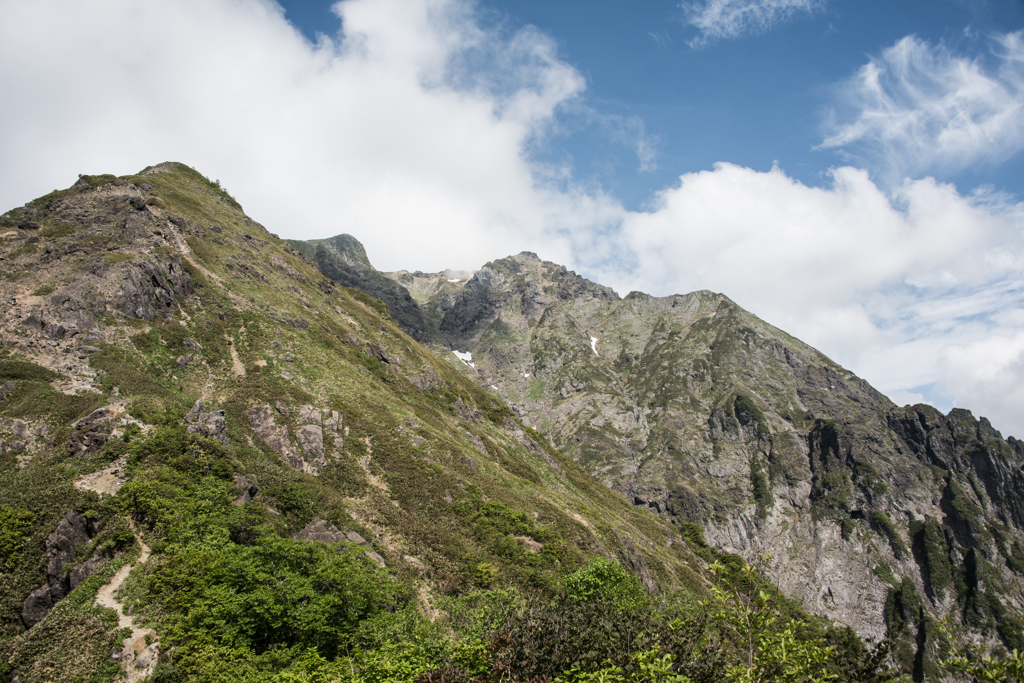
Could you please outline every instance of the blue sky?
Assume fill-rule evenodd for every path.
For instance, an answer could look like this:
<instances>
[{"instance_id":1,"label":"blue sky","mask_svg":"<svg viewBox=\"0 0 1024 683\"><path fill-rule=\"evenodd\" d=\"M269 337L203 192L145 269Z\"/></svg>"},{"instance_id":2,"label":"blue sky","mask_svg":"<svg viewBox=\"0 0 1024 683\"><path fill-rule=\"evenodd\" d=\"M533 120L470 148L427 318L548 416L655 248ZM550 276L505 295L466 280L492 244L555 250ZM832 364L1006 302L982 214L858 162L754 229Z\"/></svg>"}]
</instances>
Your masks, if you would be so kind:
<instances>
[{"instance_id":1,"label":"blue sky","mask_svg":"<svg viewBox=\"0 0 1024 683\"><path fill-rule=\"evenodd\" d=\"M654 193L673 183L681 173L711 169L716 162L725 161L767 172L776 161L790 176L810 186L828 183L827 169L848 162L837 150L819 147L828 132L829 113L837 108L836 86L856 73L868 59L910 34L933 45L943 45L985 63L991 63L989 36L1024 28L1024 2L972 0L852 0L808 3L809 10L796 10L770 27L743 31L733 38L711 38L697 48L690 46L704 34L689 22L686 8L678 1L535 0L499 1L478 2L482 22L511 33L531 24L557 41L559 57L576 68L587 82L586 110L562 114L560 130L535 152L537 159L572 162L576 179L597 182L631 209L644 209ZM984 184L1015 194L1024 193L1024 161L1020 158L959 169L930 169L933 176L969 189ZM314 41L317 33L334 35L340 26L330 0L281 0L288 19ZM644 166L634 149L638 136L647 137L653 158Z\"/></svg>"},{"instance_id":2,"label":"blue sky","mask_svg":"<svg viewBox=\"0 0 1024 683\"><path fill-rule=\"evenodd\" d=\"M1024 438L1024 2L977 0L682 0L631 2L447 0L305 0L177 0L173 2L32 0L0 3L0 91L13 106L0 107L0 211L75 182L78 173L128 174L164 160L179 160L222 182L253 218L281 236L308 240L347 232L362 240L374 265L383 270L473 270L490 260L528 249L618 290L665 295L703 289L721 292L757 315L819 349L902 404L928 400L944 411L958 405L990 418L997 428Z\"/></svg>"}]
</instances>

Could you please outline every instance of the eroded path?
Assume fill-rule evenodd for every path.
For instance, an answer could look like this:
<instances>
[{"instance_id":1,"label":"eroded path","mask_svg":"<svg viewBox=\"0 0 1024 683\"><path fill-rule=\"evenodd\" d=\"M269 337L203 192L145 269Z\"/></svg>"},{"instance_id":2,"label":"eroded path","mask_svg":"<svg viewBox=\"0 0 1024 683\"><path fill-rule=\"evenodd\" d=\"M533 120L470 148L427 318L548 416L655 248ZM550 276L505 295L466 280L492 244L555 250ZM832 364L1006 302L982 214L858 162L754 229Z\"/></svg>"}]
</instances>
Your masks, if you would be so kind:
<instances>
[{"instance_id":1,"label":"eroded path","mask_svg":"<svg viewBox=\"0 0 1024 683\"><path fill-rule=\"evenodd\" d=\"M158 644L155 631L138 626L131 615L125 613L122 602L116 597L117 592L129 575L133 568L146 562L150 555L150 549L135 531L135 536L141 548L141 553L135 564L122 566L112 578L110 582L98 591L96 601L99 605L114 610L118 616L119 627L131 629L131 635L125 640L121 656L122 667L126 674L126 680L131 683L142 680L151 674L158 658Z\"/></svg>"},{"instance_id":2,"label":"eroded path","mask_svg":"<svg viewBox=\"0 0 1024 683\"><path fill-rule=\"evenodd\" d=\"M125 639L120 659L126 682L133 683L146 679L152 672L158 658L159 644L154 630L138 626L131 615L125 613L123 604L117 597L117 593L134 568L145 563L152 552L144 542L132 523L128 521L142 551L135 563L121 567L106 585L100 588L95 599L96 604L114 610L118 617L118 627L130 629L131 634ZM124 482L122 475L125 463L122 458L102 470L85 476L74 482L76 488L114 495Z\"/></svg>"}]
</instances>

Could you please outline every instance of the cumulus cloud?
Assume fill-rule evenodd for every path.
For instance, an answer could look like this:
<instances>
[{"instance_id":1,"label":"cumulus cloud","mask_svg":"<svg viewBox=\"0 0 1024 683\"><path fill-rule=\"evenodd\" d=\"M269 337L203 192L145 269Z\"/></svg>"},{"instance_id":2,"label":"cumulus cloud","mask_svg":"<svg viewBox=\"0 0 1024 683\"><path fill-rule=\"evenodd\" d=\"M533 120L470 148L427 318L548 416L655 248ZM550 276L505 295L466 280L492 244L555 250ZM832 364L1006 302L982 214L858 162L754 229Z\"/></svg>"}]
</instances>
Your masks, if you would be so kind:
<instances>
[{"instance_id":1,"label":"cumulus cloud","mask_svg":"<svg viewBox=\"0 0 1024 683\"><path fill-rule=\"evenodd\" d=\"M539 187L525 150L545 136L558 111L576 101L586 86L579 72L559 59L552 39L531 28L508 34L479 27L469 3L453 0L348 0L334 6L344 31L312 45L286 21L280 8L269 0L183 0L171 3L100 0L89 4L42 0L30 3L4 3L0 23L0 79L8 105L0 109L0 141L6 161L0 169L0 200L8 207L73 182L77 172L129 173L165 159L182 160L224 183L259 220L294 238L312 238L347 232L359 233L380 267L473 267L496 255L535 247L539 231L557 216L563 228L605 222L600 214L616 207L598 193L577 193L565 182L557 194ZM568 241L548 238L553 256L568 261ZM452 263L451 242L460 244L458 263Z\"/></svg>"},{"instance_id":2,"label":"cumulus cloud","mask_svg":"<svg viewBox=\"0 0 1024 683\"><path fill-rule=\"evenodd\" d=\"M684 13L686 22L698 30L699 35L689 42L691 47L699 48L720 39L732 39L747 34L764 32L779 24L789 20L796 15L810 13L823 6L825 0L686 0L680 6Z\"/></svg>"},{"instance_id":3,"label":"cumulus cloud","mask_svg":"<svg viewBox=\"0 0 1024 683\"><path fill-rule=\"evenodd\" d=\"M1020 32L996 36L991 43L990 66L980 59L956 54L943 45L934 46L911 35L904 38L871 60L839 88L842 111L831 112L836 122L820 147L840 149L849 160L875 168L891 179L941 172L955 172L979 164L999 164L1024 150L1024 41Z\"/></svg>"},{"instance_id":4,"label":"cumulus cloud","mask_svg":"<svg viewBox=\"0 0 1024 683\"><path fill-rule=\"evenodd\" d=\"M620 239L635 253L635 266L627 273L607 269L600 276L621 287L665 294L704 288L725 293L741 305L819 349L900 400L925 394L941 404L970 406L1017 434L1024 434L1024 393L996 391L1001 386L1024 381L1024 365L1008 341L1024 339L1024 244L1019 205L983 198L962 197L953 186L929 178L906 182L890 193L873 184L866 171L849 167L834 169L829 187L805 187L778 168L763 172L721 163L712 170L684 175L676 186L663 191L653 209L625 217ZM981 360L991 344L1003 350L997 371Z\"/></svg>"}]
</instances>

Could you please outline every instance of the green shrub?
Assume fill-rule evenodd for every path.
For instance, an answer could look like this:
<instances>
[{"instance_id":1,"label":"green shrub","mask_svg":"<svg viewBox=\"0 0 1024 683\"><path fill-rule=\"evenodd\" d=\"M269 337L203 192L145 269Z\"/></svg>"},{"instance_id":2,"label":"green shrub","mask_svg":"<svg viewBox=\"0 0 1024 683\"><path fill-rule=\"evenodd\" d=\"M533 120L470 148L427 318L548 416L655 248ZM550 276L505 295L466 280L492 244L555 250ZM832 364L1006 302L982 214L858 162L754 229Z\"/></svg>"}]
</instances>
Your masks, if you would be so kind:
<instances>
[{"instance_id":1,"label":"green shrub","mask_svg":"<svg viewBox=\"0 0 1024 683\"><path fill-rule=\"evenodd\" d=\"M901 559L907 556L907 548L898 531L895 526L886 514L882 511L872 511L869 517L870 523L875 530L886 538L896 558Z\"/></svg>"}]
</instances>

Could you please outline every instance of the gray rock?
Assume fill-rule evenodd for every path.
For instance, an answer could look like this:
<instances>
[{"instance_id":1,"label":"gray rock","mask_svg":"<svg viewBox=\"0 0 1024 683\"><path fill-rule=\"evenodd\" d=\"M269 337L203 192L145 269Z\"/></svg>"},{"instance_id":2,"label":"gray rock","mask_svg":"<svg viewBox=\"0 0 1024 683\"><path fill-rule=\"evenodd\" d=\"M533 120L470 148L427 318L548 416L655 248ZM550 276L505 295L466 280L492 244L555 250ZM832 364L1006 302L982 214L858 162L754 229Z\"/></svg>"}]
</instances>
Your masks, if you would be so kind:
<instances>
[{"instance_id":1,"label":"gray rock","mask_svg":"<svg viewBox=\"0 0 1024 683\"><path fill-rule=\"evenodd\" d=\"M331 411L331 416L324 421L324 429L335 434L341 434L343 429L342 416L336 411Z\"/></svg>"},{"instance_id":2,"label":"gray rock","mask_svg":"<svg viewBox=\"0 0 1024 683\"><path fill-rule=\"evenodd\" d=\"M47 576L51 598L54 603L65 597L69 589L69 579L64 569L74 558L77 545L88 540L88 535L85 521L74 510L69 509L58 525L56 529L47 539L46 544L47 566Z\"/></svg>"},{"instance_id":3,"label":"gray rock","mask_svg":"<svg viewBox=\"0 0 1024 683\"><path fill-rule=\"evenodd\" d=\"M28 439L28 434L27 423L24 421L19 419L15 419L12 424L12 433L14 438L19 439Z\"/></svg>"},{"instance_id":4,"label":"gray rock","mask_svg":"<svg viewBox=\"0 0 1024 683\"><path fill-rule=\"evenodd\" d=\"M195 422L203 412L204 407L201 400L197 400L194 404L192 408L188 411L184 417L185 422L190 424Z\"/></svg>"},{"instance_id":5,"label":"gray rock","mask_svg":"<svg viewBox=\"0 0 1024 683\"><path fill-rule=\"evenodd\" d=\"M101 352L101 349L93 346L83 344L78 347L77 350L79 354L90 355Z\"/></svg>"},{"instance_id":6,"label":"gray rock","mask_svg":"<svg viewBox=\"0 0 1024 683\"><path fill-rule=\"evenodd\" d=\"M383 348L375 344L371 343L368 347L368 354L372 357L384 363L391 364L393 361Z\"/></svg>"},{"instance_id":7,"label":"gray rock","mask_svg":"<svg viewBox=\"0 0 1024 683\"><path fill-rule=\"evenodd\" d=\"M418 573L424 573L427 569L426 565L422 561L415 557L410 555L404 555L403 558L412 568L412 569Z\"/></svg>"},{"instance_id":8,"label":"gray rock","mask_svg":"<svg viewBox=\"0 0 1024 683\"><path fill-rule=\"evenodd\" d=\"M301 540L319 542L330 544L343 542L347 540L345 534L325 520L318 518L312 521L293 537L297 540Z\"/></svg>"},{"instance_id":9,"label":"gray rock","mask_svg":"<svg viewBox=\"0 0 1024 683\"><path fill-rule=\"evenodd\" d=\"M98 451L103 448L113 429L112 419L115 415L114 410L108 407L104 407L79 420L73 424L73 429L69 444L71 454L77 456L84 456Z\"/></svg>"},{"instance_id":10,"label":"gray rock","mask_svg":"<svg viewBox=\"0 0 1024 683\"><path fill-rule=\"evenodd\" d=\"M44 619L53 606L49 586L44 586L31 593L24 602L21 617L22 621L28 629Z\"/></svg>"},{"instance_id":11,"label":"gray rock","mask_svg":"<svg viewBox=\"0 0 1024 683\"><path fill-rule=\"evenodd\" d=\"M364 554L373 561L381 568L385 568L386 566L385 562L382 556L375 552L371 551L364 552Z\"/></svg>"},{"instance_id":12,"label":"gray rock","mask_svg":"<svg viewBox=\"0 0 1024 683\"><path fill-rule=\"evenodd\" d=\"M361 535L354 531L349 531L345 534L348 541L356 544L362 546L368 546L368 543Z\"/></svg>"},{"instance_id":13,"label":"gray rock","mask_svg":"<svg viewBox=\"0 0 1024 683\"><path fill-rule=\"evenodd\" d=\"M178 308L177 298L189 296L194 293L194 285L189 274L184 268L179 255L173 255L164 259L159 259L157 264L147 261L132 262L126 266L121 292L115 303L116 308L130 317L152 321L158 316L164 317L171 311Z\"/></svg>"},{"instance_id":14,"label":"gray rock","mask_svg":"<svg viewBox=\"0 0 1024 683\"><path fill-rule=\"evenodd\" d=\"M251 482L244 475L236 475L235 483L237 488L242 489L242 495L232 501L234 505L243 505L247 503L252 502L260 490L258 486Z\"/></svg>"},{"instance_id":15,"label":"gray rock","mask_svg":"<svg viewBox=\"0 0 1024 683\"><path fill-rule=\"evenodd\" d=\"M629 565L640 579L649 594L656 594L659 590L648 569L643 555L637 550L634 543L629 537L615 533L618 539L622 548L623 554Z\"/></svg>"},{"instance_id":16,"label":"gray rock","mask_svg":"<svg viewBox=\"0 0 1024 683\"><path fill-rule=\"evenodd\" d=\"M186 429L187 433L213 439L225 444L227 443L225 410L218 410L207 413L201 413L193 424L188 425Z\"/></svg>"},{"instance_id":17,"label":"gray rock","mask_svg":"<svg viewBox=\"0 0 1024 683\"><path fill-rule=\"evenodd\" d=\"M315 462L319 462L323 460L324 452L322 428L315 425L305 425L297 429L296 436L299 444L306 459Z\"/></svg>"},{"instance_id":18,"label":"gray rock","mask_svg":"<svg viewBox=\"0 0 1024 683\"><path fill-rule=\"evenodd\" d=\"M308 405L304 405L300 407L299 414L299 421L306 424L311 424L320 425L322 424L320 411L312 406Z\"/></svg>"},{"instance_id":19,"label":"gray rock","mask_svg":"<svg viewBox=\"0 0 1024 683\"><path fill-rule=\"evenodd\" d=\"M108 558L94 557L72 569L69 575L69 589L72 591L80 584L104 565L108 562Z\"/></svg>"}]
</instances>

